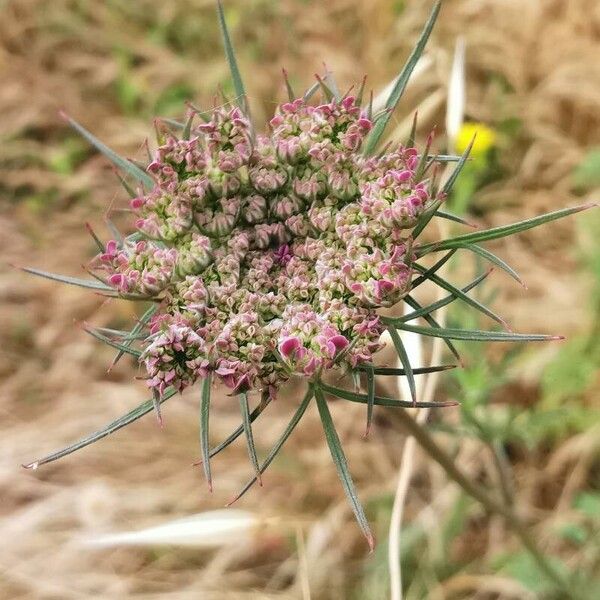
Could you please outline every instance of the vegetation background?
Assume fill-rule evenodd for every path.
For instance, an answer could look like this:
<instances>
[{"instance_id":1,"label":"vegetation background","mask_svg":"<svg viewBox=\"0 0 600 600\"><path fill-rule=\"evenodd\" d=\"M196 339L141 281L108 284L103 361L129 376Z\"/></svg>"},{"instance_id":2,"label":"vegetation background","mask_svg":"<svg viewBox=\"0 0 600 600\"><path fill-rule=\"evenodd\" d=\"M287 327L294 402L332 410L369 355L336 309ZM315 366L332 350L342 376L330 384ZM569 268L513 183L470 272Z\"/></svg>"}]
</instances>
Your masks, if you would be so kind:
<instances>
[{"instance_id":1,"label":"vegetation background","mask_svg":"<svg viewBox=\"0 0 600 600\"><path fill-rule=\"evenodd\" d=\"M112 353L77 326L86 319L107 327L128 324L135 316L129 303L104 304L93 294L30 277L11 267L14 262L75 275L94 249L83 225L88 220L100 232L107 207L126 205L117 181L106 162L56 116L62 108L123 155L141 156L141 142L152 133L153 116L180 116L185 99L208 108L219 85L230 89L212 0L0 0L0 597L12 599L146 598L376 600L389 597L386 540L404 435L391 414L380 408L369 440L363 440L364 416L359 407L331 404L357 485L380 543L371 556L346 504L315 410L311 410L266 475L264 488L253 489L238 505L263 520L257 530L220 549L156 547L92 549L80 542L110 531L136 529L222 506L251 474L242 442L214 460L215 492L209 495L198 466L197 389L165 405L166 428L161 432L151 416L84 451L34 472L19 470L21 464L96 429L146 398L144 384L133 382L136 366L125 359L107 375ZM496 473L488 447L493 444L505 459L515 505L532 522L536 539L558 568L576 573L593 599L600 593L600 498L600 219L596 210L493 245L493 250L516 266L529 289L525 291L502 273L494 273L485 289L516 330L566 334L567 342L521 347L463 345L467 367L444 377L437 397L460 400L462 407L434 414L431 428L469 476L494 490ZM416 79L393 117L400 131L419 105L421 140L437 123L441 148L448 74L457 35L467 40L467 118L494 129L496 146L472 163L450 203L474 222L500 224L596 198L600 185L600 4L595 0L446 0L429 48L432 65ZM286 67L297 90L309 86L325 60L343 87L359 82L365 72L377 92L399 71L431 5L419 0L228 0L226 10L257 123L265 120L285 94L280 69ZM402 566L407 599L506 599L561 598L498 517L488 515L418 451L403 526ZM255 440L265 453L280 433L296 399L283 397L257 422ZM210 427L216 442L238 425L238 406L222 396ZM449 321L456 326L472 325L465 311L454 309ZM456 264L457 280L477 265Z\"/></svg>"}]
</instances>

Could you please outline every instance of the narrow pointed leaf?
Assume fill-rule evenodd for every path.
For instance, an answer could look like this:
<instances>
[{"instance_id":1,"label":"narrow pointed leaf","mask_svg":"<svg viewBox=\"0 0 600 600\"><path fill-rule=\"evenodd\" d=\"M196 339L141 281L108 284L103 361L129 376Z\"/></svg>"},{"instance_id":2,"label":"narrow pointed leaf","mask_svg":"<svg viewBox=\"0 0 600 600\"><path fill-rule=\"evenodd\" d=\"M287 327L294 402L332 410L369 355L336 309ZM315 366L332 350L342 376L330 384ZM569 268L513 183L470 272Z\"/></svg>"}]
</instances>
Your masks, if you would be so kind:
<instances>
[{"instance_id":1,"label":"narrow pointed leaf","mask_svg":"<svg viewBox=\"0 0 600 600\"><path fill-rule=\"evenodd\" d=\"M461 359L458 351L454 345L450 340L444 339L444 343L456 359L462 364L462 360ZM421 310L423 307L415 299L410 296L408 296L403 299L408 305L416 311ZM430 313L422 314L424 320L432 327L436 328L440 328L441 326Z\"/></svg>"},{"instance_id":2,"label":"narrow pointed leaf","mask_svg":"<svg viewBox=\"0 0 600 600\"><path fill-rule=\"evenodd\" d=\"M64 118L68 123L73 128L92 145L107 158L118 168L124 173L129 175L149 189L154 186L154 181L146 172L130 161L120 156L107 146L81 125L69 116L63 115Z\"/></svg>"},{"instance_id":3,"label":"narrow pointed leaf","mask_svg":"<svg viewBox=\"0 0 600 600\"><path fill-rule=\"evenodd\" d=\"M484 248L475 244L468 244L463 247L484 258L504 271L519 283L524 286L524 283L516 271L509 265L507 263L491 252Z\"/></svg>"},{"instance_id":4,"label":"narrow pointed leaf","mask_svg":"<svg viewBox=\"0 0 600 600\"><path fill-rule=\"evenodd\" d=\"M406 376L406 369L389 367L375 367L372 365L359 365L355 368L360 371L365 371L372 370L375 376ZM426 367L418 367L413 369L413 374L418 375L444 371L456 368L456 365L449 364L447 365L441 365Z\"/></svg>"},{"instance_id":5,"label":"narrow pointed leaf","mask_svg":"<svg viewBox=\"0 0 600 600\"><path fill-rule=\"evenodd\" d=\"M259 485L262 485L260 470L253 435L250 418L250 414L247 394L242 392L239 396L240 407L242 415L243 427L246 439L249 457L253 466L259 482Z\"/></svg>"},{"instance_id":6,"label":"narrow pointed leaf","mask_svg":"<svg viewBox=\"0 0 600 600\"><path fill-rule=\"evenodd\" d=\"M137 195L134 189L129 185L125 179L119 172L115 167L114 172L122 186L128 194L129 198L133 199L133 198L137 197Z\"/></svg>"},{"instance_id":7,"label":"narrow pointed leaf","mask_svg":"<svg viewBox=\"0 0 600 600\"><path fill-rule=\"evenodd\" d=\"M362 506L358 498L356 490L348 468L348 464L332 419L327 402L320 387L315 386L315 396L326 439L330 450L331 455L344 489L357 521L366 538L371 551L374 547L374 538L369 526L367 519Z\"/></svg>"},{"instance_id":8,"label":"narrow pointed leaf","mask_svg":"<svg viewBox=\"0 0 600 600\"><path fill-rule=\"evenodd\" d=\"M289 101L293 102L296 98L295 94L289 80L288 73L286 69L282 69L282 71L287 92Z\"/></svg>"},{"instance_id":9,"label":"narrow pointed leaf","mask_svg":"<svg viewBox=\"0 0 600 600\"><path fill-rule=\"evenodd\" d=\"M497 322L503 326L508 328L505 320L478 301L468 296L459 289L442 278L435 274L429 274L428 279L440 287L451 293L464 302ZM425 269L416 263L413 266L418 270L423 269L424 272Z\"/></svg>"},{"instance_id":10,"label":"narrow pointed leaf","mask_svg":"<svg viewBox=\"0 0 600 600\"><path fill-rule=\"evenodd\" d=\"M471 244L477 244L482 242L501 238L516 234L538 226L548 222L563 218L568 216L588 209L597 205L593 203L582 205L551 212L516 223L461 235L456 237L441 241L423 245L417 251L418 256L422 256L432 251L437 251L455 248L461 248Z\"/></svg>"},{"instance_id":11,"label":"narrow pointed leaf","mask_svg":"<svg viewBox=\"0 0 600 600\"><path fill-rule=\"evenodd\" d=\"M180 121L171 118L165 117L159 117L160 122L165 124L173 128L178 130L182 130L184 129L186 124Z\"/></svg>"},{"instance_id":12,"label":"narrow pointed leaf","mask_svg":"<svg viewBox=\"0 0 600 600\"><path fill-rule=\"evenodd\" d=\"M303 96L304 101L307 102L311 99L318 90L320 86L319 80L315 82L315 83L311 85L311 87L307 89Z\"/></svg>"},{"instance_id":13,"label":"narrow pointed leaf","mask_svg":"<svg viewBox=\"0 0 600 600\"><path fill-rule=\"evenodd\" d=\"M312 388L309 388L301 403L296 410L292 418L279 438L269 453L260 467L260 474L264 473L281 449L303 416L314 394ZM228 504L229 505L233 503L243 496L257 480L257 474L246 483L242 489Z\"/></svg>"},{"instance_id":14,"label":"narrow pointed leaf","mask_svg":"<svg viewBox=\"0 0 600 600\"><path fill-rule=\"evenodd\" d=\"M441 408L457 406L458 402L454 401L438 402L423 402L419 401L415 404L411 401L407 401L385 397L374 396L374 405L395 408ZM349 391L322 383L321 387L324 392L348 401L364 404L368 404L368 396L364 394Z\"/></svg>"},{"instance_id":15,"label":"narrow pointed leaf","mask_svg":"<svg viewBox=\"0 0 600 600\"><path fill-rule=\"evenodd\" d=\"M226 21L221 0L217 0L217 4L218 18L222 36L226 57L228 62L237 99L237 103L243 110L247 111L246 93L237 62Z\"/></svg>"},{"instance_id":16,"label":"narrow pointed leaf","mask_svg":"<svg viewBox=\"0 0 600 600\"><path fill-rule=\"evenodd\" d=\"M361 84L356 97L356 105L358 106L362 106L363 99L365 86L366 84L367 76L365 75L362 80Z\"/></svg>"},{"instance_id":17,"label":"narrow pointed leaf","mask_svg":"<svg viewBox=\"0 0 600 600\"><path fill-rule=\"evenodd\" d=\"M417 127L418 113L419 112L415 111L411 128L408 138L405 145L408 148L413 148L415 144L416 135Z\"/></svg>"},{"instance_id":18,"label":"narrow pointed leaf","mask_svg":"<svg viewBox=\"0 0 600 600\"><path fill-rule=\"evenodd\" d=\"M417 308L412 312L397 318L388 319L388 322L407 322L423 316L425 316L449 304L457 299L457 295L451 294L427 306ZM487 278L491 271L491 270L479 276L462 289L465 294ZM415 307L419 302L414 301Z\"/></svg>"},{"instance_id":19,"label":"narrow pointed leaf","mask_svg":"<svg viewBox=\"0 0 600 600\"><path fill-rule=\"evenodd\" d=\"M92 227L89 223L86 223L86 228L91 236L100 252L105 252L105 246L104 244L99 238L96 234Z\"/></svg>"},{"instance_id":20,"label":"narrow pointed leaf","mask_svg":"<svg viewBox=\"0 0 600 600\"><path fill-rule=\"evenodd\" d=\"M318 75L316 75L319 86L322 91L325 98L328 102L334 101L335 95L333 91L332 91L324 79L323 79Z\"/></svg>"},{"instance_id":21,"label":"narrow pointed leaf","mask_svg":"<svg viewBox=\"0 0 600 600\"><path fill-rule=\"evenodd\" d=\"M145 327L150 319L155 313L159 307L157 305L153 305L143 314L138 323L135 324L126 340L122 340L123 344L128 347L135 340L138 335ZM119 351L113 360L113 367L120 360L123 355L124 350L119 350Z\"/></svg>"},{"instance_id":22,"label":"narrow pointed leaf","mask_svg":"<svg viewBox=\"0 0 600 600\"><path fill-rule=\"evenodd\" d=\"M398 333L394 327L390 326L388 330L401 363L405 371L413 403L413 406L416 406L417 401L416 384L413 371L412 366L404 345Z\"/></svg>"},{"instance_id":23,"label":"narrow pointed leaf","mask_svg":"<svg viewBox=\"0 0 600 600\"><path fill-rule=\"evenodd\" d=\"M117 241L122 248L124 242L123 237L121 233L111 219L107 217L105 220L106 225L110 231L113 239ZM128 236L128 240L129 238L132 236Z\"/></svg>"},{"instance_id":24,"label":"narrow pointed leaf","mask_svg":"<svg viewBox=\"0 0 600 600\"><path fill-rule=\"evenodd\" d=\"M99 430L73 444L24 466L25 468L34 469L42 465L55 461L91 444L105 437L126 426L152 411L154 408L154 401L150 399L141 404L126 414ZM161 404L176 394L176 390L169 387L159 401Z\"/></svg>"},{"instance_id":25,"label":"narrow pointed leaf","mask_svg":"<svg viewBox=\"0 0 600 600\"><path fill-rule=\"evenodd\" d=\"M548 335L540 334L522 334L509 332L499 331L469 330L446 328L433 328L411 325L405 323L396 325L397 328L432 337L438 337L446 339L472 341L511 342L546 341L565 339L561 336Z\"/></svg>"},{"instance_id":26,"label":"narrow pointed leaf","mask_svg":"<svg viewBox=\"0 0 600 600\"><path fill-rule=\"evenodd\" d=\"M465 165L470 155L476 136L474 135L461 157L450 176L446 181L443 186L441 191L444 196L448 195L452 189L453 186Z\"/></svg>"},{"instance_id":27,"label":"narrow pointed leaf","mask_svg":"<svg viewBox=\"0 0 600 600\"><path fill-rule=\"evenodd\" d=\"M450 212L439 209L435 211L434 216L462 224L469 227L476 227L475 225L466 220L461 217Z\"/></svg>"},{"instance_id":28,"label":"narrow pointed leaf","mask_svg":"<svg viewBox=\"0 0 600 600\"><path fill-rule=\"evenodd\" d=\"M161 397L159 392L155 389L152 390L153 394L153 406L156 416L158 422L161 427L163 426L163 422L160 405L160 401Z\"/></svg>"},{"instance_id":29,"label":"narrow pointed leaf","mask_svg":"<svg viewBox=\"0 0 600 600\"><path fill-rule=\"evenodd\" d=\"M420 36L417 43L398 77L386 103L386 107L389 111L373 128L366 141L364 153L367 155L372 154L381 138L391 116L391 112L397 105L407 85L412 72L423 52L441 8L441 0L438 0L435 4Z\"/></svg>"},{"instance_id":30,"label":"narrow pointed leaf","mask_svg":"<svg viewBox=\"0 0 600 600\"><path fill-rule=\"evenodd\" d=\"M182 136L183 140L189 140L193 123L194 118L196 114L192 109L191 111L190 109L188 118L183 129Z\"/></svg>"},{"instance_id":31,"label":"narrow pointed leaf","mask_svg":"<svg viewBox=\"0 0 600 600\"><path fill-rule=\"evenodd\" d=\"M52 280L67 284L98 291L109 292L114 292L115 290L111 287L98 281L89 280L58 274L52 273L29 267L23 267L22 270L28 273Z\"/></svg>"},{"instance_id":32,"label":"narrow pointed leaf","mask_svg":"<svg viewBox=\"0 0 600 600\"><path fill-rule=\"evenodd\" d=\"M444 163L453 162L459 162L462 157L458 155L438 154L431 154L427 156L427 159L436 162Z\"/></svg>"},{"instance_id":33,"label":"narrow pointed leaf","mask_svg":"<svg viewBox=\"0 0 600 600\"><path fill-rule=\"evenodd\" d=\"M423 267L417 268L422 274L414 280L411 284L411 288L413 290L427 280L429 276L434 274L456 253L457 249L453 249L450 251L440 259L431 267L426 269ZM413 263L413 266L417 267L417 263Z\"/></svg>"},{"instance_id":34,"label":"narrow pointed leaf","mask_svg":"<svg viewBox=\"0 0 600 600\"><path fill-rule=\"evenodd\" d=\"M145 335L146 334L142 334L134 336L131 335L131 331L127 330L121 330L112 328L102 327L99 326L94 328L96 331L109 336L115 337L119 339L119 341L140 339L144 339Z\"/></svg>"},{"instance_id":35,"label":"narrow pointed leaf","mask_svg":"<svg viewBox=\"0 0 600 600\"><path fill-rule=\"evenodd\" d=\"M210 491L212 491L212 480L210 462L209 424L211 388L211 377L210 373L202 380L202 388L200 410L200 439L202 463L207 483Z\"/></svg>"},{"instance_id":36,"label":"narrow pointed leaf","mask_svg":"<svg viewBox=\"0 0 600 600\"><path fill-rule=\"evenodd\" d=\"M210 450L209 457L211 458L218 454L226 448L244 433L244 426L241 425L233 431L228 437L219 444ZM253 410L250 414L250 423L254 422L270 402L268 398L263 401L256 407Z\"/></svg>"},{"instance_id":37,"label":"narrow pointed leaf","mask_svg":"<svg viewBox=\"0 0 600 600\"><path fill-rule=\"evenodd\" d=\"M132 348L128 345L123 344L113 340L92 329L84 328L84 330L93 337L97 339L107 345L119 350L119 351L130 355L135 357L139 359L142 353L138 350Z\"/></svg>"},{"instance_id":38,"label":"narrow pointed leaf","mask_svg":"<svg viewBox=\"0 0 600 600\"><path fill-rule=\"evenodd\" d=\"M327 85L328 88L332 94L334 99L338 101L342 98L336 81L333 72L326 68L326 70L324 81Z\"/></svg>"},{"instance_id":39,"label":"narrow pointed leaf","mask_svg":"<svg viewBox=\"0 0 600 600\"><path fill-rule=\"evenodd\" d=\"M415 239L419 236L429 223L447 197L460 173L467 161L473 145L475 138L474 136L473 138L458 162L455 167L452 173L445 183L439 195L439 198L433 204L433 205L422 214L417 225L414 229L412 235L413 239Z\"/></svg>"}]
</instances>

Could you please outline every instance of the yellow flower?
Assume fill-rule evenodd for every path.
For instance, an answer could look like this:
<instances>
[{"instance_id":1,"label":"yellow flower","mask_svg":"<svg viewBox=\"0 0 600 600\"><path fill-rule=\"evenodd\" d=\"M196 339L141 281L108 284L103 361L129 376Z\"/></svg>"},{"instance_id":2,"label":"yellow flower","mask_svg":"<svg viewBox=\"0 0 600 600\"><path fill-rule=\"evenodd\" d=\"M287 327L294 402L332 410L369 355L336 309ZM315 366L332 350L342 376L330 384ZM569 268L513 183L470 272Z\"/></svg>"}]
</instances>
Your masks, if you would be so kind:
<instances>
[{"instance_id":1,"label":"yellow flower","mask_svg":"<svg viewBox=\"0 0 600 600\"><path fill-rule=\"evenodd\" d=\"M494 130L482 123L469 122L465 122L460 129L456 138L455 145L455 149L458 154L463 154L476 133L476 138L470 155L475 158L485 155L496 143L497 134Z\"/></svg>"}]
</instances>

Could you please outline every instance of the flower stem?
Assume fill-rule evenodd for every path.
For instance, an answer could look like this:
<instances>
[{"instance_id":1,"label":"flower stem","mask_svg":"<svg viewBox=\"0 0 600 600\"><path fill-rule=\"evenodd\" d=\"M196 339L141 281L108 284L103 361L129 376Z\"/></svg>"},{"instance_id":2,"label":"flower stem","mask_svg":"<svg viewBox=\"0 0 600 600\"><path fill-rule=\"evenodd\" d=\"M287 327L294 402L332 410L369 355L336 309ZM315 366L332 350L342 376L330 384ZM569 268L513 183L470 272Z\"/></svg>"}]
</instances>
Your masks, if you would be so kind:
<instances>
[{"instance_id":1,"label":"flower stem","mask_svg":"<svg viewBox=\"0 0 600 600\"><path fill-rule=\"evenodd\" d=\"M567 578L554 567L538 546L535 540L520 517L509 507L499 502L478 485L472 482L455 464L454 460L436 443L427 429L421 425L403 408L393 412L408 432L427 453L434 460L443 468L447 475L459 485L468 494L478 501L491 513L499 514L506 520L507 524L524 546L530 553L540 568L553 583L564 593L566 598L580 599L581 595L575 591Z\"/></svg>"}]
</instances>

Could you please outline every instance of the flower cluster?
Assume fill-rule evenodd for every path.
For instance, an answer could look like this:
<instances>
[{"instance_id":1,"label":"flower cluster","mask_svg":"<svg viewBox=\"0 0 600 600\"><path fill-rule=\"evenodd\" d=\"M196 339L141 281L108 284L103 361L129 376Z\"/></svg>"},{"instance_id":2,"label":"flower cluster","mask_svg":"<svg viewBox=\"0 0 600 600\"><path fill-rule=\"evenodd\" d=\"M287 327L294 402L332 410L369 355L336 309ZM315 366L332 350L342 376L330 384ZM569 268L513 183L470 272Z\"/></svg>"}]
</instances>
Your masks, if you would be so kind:
<instances>
[{"instance_id":1,"label":"flower cluster","mask_svg":"<svg viewBox=\"0 0 600 600\"><path fill-rule=\"evenodd\" d=\"M159 301L159 307L149 324L150 331L141 359L148 373L148 385L163 394L167 385L181 389L212 372L233 391L260 389L273 394L293 373L317 378L323 370L369 362L378 349L383 328L377 313L379 308L393 306L409 292L412 273L411 229L436 197L416 149L398 146L377 157L366 157L358 152L373 123L352 96L314 106L302 99L281 104L270 122L271 135L257 135L241 109L215 108L210 119L192 128L184 140L170 133L162 142L147 170L155 182L153 189L131 200L137 232L120 244L112 240L92 262L94 273L118 292Z\"/></svg>"}]
</instances>

